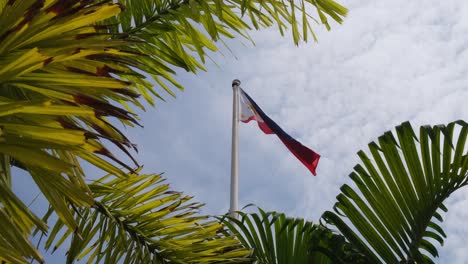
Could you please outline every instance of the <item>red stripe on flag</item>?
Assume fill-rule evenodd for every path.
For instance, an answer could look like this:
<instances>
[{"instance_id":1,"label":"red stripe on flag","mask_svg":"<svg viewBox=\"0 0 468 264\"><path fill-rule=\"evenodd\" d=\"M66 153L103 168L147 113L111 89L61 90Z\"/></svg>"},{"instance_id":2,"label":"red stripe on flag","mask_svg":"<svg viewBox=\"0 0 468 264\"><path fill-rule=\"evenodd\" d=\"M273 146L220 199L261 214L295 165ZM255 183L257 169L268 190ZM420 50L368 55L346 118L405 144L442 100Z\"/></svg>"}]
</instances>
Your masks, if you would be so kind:
<instances>
[{"instance_id":1,"label":"red stripe on flag","mask_svg":"<svg viewBox=\"0 0 468 264\"><path fill-rule=\"evenodd\" d=\"M275 134L275 132L268 126L269 125L263 122L257 121L258 123L259 128L266 134Z\"/></svg>"},{"instance_id":2,"label":"red stripe on flag","mask_svg":"<svg viewBox=\"0 0 468 264\"><path fill-rule=\"evenodd\" d=\"M313 175L316 176L316 168L318 164L320 157L320 155L308 148L302 145L302 144L295 140L289 140L278 136L280 139L284 144L299 161L305 166L306 166Z\"/></svg>"}]
</instances>

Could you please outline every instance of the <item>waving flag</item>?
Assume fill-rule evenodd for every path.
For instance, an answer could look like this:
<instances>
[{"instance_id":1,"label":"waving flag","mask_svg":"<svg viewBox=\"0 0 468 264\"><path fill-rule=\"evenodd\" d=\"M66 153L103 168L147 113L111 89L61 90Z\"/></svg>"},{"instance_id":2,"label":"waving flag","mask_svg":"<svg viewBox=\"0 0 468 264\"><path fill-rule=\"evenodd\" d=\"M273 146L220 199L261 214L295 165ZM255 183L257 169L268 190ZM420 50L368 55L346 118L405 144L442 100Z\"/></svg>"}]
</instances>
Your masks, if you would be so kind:
<instances>
[{"instance_id":1,"label":"waving flag","mask_svg":"<svg viewBox=\"0 0 468 264\"><path fill-rule=\"evenodd\" d=\"M311 172L315 177L316 173L316 168L320 158L320 155L300 143L289 135L272 120L266 115L249 95L239 88L240 90L240 121L247 123L253 120L257 121L259 128L266 134L276 134L279 138L295 157L301 161Z\"/></svg>"}]
</instances>

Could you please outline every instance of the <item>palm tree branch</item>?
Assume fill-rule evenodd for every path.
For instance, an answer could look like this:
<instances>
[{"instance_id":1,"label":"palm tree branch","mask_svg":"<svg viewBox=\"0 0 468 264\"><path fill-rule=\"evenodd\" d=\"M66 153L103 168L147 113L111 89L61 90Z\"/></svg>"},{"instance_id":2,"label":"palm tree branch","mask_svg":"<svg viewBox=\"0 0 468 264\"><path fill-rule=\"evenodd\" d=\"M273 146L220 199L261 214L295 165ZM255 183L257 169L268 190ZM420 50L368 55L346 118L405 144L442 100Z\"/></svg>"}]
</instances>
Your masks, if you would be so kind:
<instances>
[{"instance_id":1,"label":"palm tree branch","mask_svg":"<svg viewBox=\"0 0 468 264\"><path fill-rule=\"evenodd\" d=\"M255 261L266 264L299 263L368 263L367 257L363 255L341 235L335 233L322 225L317 225L299 218L288 218L284 213L270 212L265 212L260 208L258 208L259 213L252 213L238 212L239 219L229 216L220 217L219 219L227 226L230 232L236 236L245 248L251 250L251 254Z\"/></svg>"},{"instance_id":2,"label":"palm tree branch","mask_svg":"<svg viewBox=\"0 0 468 264\"><path fill-rule=\"evenodd\" d=\"M446 235L437 223L442 220L441 211L446 211L444 201L453 193L465 185L468 175L468 156L467 149L468 125L462 121L457 121L444 126L421 126L419 139L408 121L396 128L396 137L390 131L378 138L379 144L373 142L369 144L371 159L362 151L358 152L363 165L356 166L351 178L357 187L357 191L346 185L341 188L342 193L337 196L338 201L335 205L336 212L324 212L323 218L337 227L349 241L354 241L357 245L361 245L361 252L370 257L376 262L412 261L424 263L433 261L426 253L430 254L433 258L439 255L432 241L437 241L442 244ZM348 217L351 223L347 224L341 218ZM339 211L344 217L337 216Z\"/></svg>"},{"instance_id":3,"label":"palm tree branch","mask_svg":"<svg viewBox=\"0 0 468 264\"><path fill-rule=\"evenodd\" d=\"M176 96L171 88L184 89L174 77L170 65L192 72L199 70L204 70L205 59L208 55L207 51L218 51L218 47L214 45L224 37L233 38L236 34L249 39L248 31L254 28L258 29L271 26L276 23L282 36L288 24L291 25L294 43L298 44L301 40L308 41L308 31L315 37L308 19L314 19L309 13L310 8L315 8L319 15L321 23L330 28L327 17L340 23L347 12L346 8L340 5L333 0L309 1L304 0L300 1L250 1L236 0L222 1L218 0L208 1L194 1L172 0L159 1L149 0L124 0L120 2L128 8L116 17L111 18L101 24L111 24L110 29L119 38L136 40L139 42L128 48L133 51L147 54L147 58L139 58L147 67L143 70L151 76L160 87L172 96ZM302 22L303 26L302 35L297 28ZM159 97L159 93L151 89L152 93ZM155 103L149 98L145 97L151 104Z\"/></svg>"},{"instance_id":4,"label":"palm tree branch","mask_svg":"<svg viewBox=\"0 0 468 264\"><path fill-rule=\"evenodd\" d=\"M113 263L124 259L146 261L168 261L178 263L213 263L225 260L241 262L247 261L248 251L242 249L238 241L232 237L226 236L222 225L215 221L211 221L205 216L196 216L196 212L203 204L189 202L192 197L186 196L170 190L168 185L163 183L164 179L159 175L130 175L126 178L103 178L89 185L96 199L92 208L82 207L78 209L75 215L79 228L75 233L68 232L60 238L57 231L47 239L46 245L49 249L53 245L52 241L56 241L54 248L59 246L71 235L71 242L68 254L68 262L86 258L91 262ZM59 221L55 229L60 229L62 225Z\"/></svg>"}]
</instances>

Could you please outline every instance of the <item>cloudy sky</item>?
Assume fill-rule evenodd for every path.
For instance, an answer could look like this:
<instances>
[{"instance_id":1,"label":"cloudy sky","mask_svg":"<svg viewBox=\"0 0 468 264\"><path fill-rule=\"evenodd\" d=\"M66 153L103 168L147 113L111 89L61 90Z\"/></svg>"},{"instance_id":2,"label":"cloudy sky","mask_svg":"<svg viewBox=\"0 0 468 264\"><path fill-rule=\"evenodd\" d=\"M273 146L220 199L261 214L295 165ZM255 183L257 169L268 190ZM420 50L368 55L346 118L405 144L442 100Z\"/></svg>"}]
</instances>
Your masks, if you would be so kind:
<instances>
[{"instance_id":1,"label":"cloudy sky","mask_svg":"<svg viewBox=\"0 0 468 264\"><path fill-rule=\"evenodd\" d=\"M180 72L179 77L186 88L185 92L177 92L177 99L171 99L141 114L144 129L137 128L128 130L129 137L139 146L138 160L145 165L144 172L164 173L174 188L195 196L197 201L207 203L202 213L219 215L225 213L229 206L230 153L231 133L232 97L231 81L236 78L241 79L243 89L289 134L322 155L315 178L293 157L276 137L264 135L254 123L241 124L239 129L240 183L239 206L253 203L267 210L275 210L316 221L324 211L332 208L341 185L350 181L347 177L358 160L356 153L379 135L406 120L410 120L414 126L445 123L459 119L468 120L466 102L468 95L468 2L457 0L420 0L416 1L398 0L348 0L340 2L349 8L349 14L342 26L334 25L332 31L316 30L320 42L294 46L290 35L282 39L275 29L251 33L256 46L238 41L231 42L234 55L214 56L219 66L208 64L208 72L195 75ZM461 190L450 198L446 205L449 209L444 224L449 237L440 253L439 263L465 263L467 258L468 226L465 221L468 216L468 190Z\"/></svg>"}]
</instances>

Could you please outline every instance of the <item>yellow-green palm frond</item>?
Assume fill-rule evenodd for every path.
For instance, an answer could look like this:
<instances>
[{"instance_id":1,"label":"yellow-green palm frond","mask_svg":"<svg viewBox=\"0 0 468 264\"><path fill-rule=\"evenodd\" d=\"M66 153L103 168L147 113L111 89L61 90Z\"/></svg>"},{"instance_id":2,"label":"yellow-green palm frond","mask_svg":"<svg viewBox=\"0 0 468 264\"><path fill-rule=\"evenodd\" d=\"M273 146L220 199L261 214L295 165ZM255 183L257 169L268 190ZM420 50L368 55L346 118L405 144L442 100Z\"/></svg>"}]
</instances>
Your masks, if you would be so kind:
<instances>
[{"instance_id":1,"label":"yellow-green palm frond","mask_svg":"<svg viewBox=\"0 0 468 264\"><path fill-rule=\"evenodd\" d=\"M28 171L41 191L67 227L75 231L78 227L68 204L72 203L77 206L92 206L94 199L84 179L79 160L84 160L108 172L124 178L126 174L120 167L131 170L138 165L128 165L114 157L102 142L108 140L129 154L128 149L133 147L127 138L109 122L112 118L129 125L137 124L136 117L122 106L123 101L138 104L135 85L116 74L139 76L134 70L139 64L133 58L138 55L119 49L129 41L114 40L94 25L100 21L117 15L122 9L121 5L110 3L93 4L89 1L46 1L36 0L8 1L0 0L0 95L0 153L2 164L0 184L0 214L0 226L12 226L11 229L0 228L0 241L7 241L0 248L0 256L6 259L17 259L19 255L40 260L40 256L26 239L34 226L45 232L47 226L25 206L11 190L10 166L14 165ZM20 254L7 250L10 246L19 249Z\"/></svg>"},{"instance_id":2,"label":"yellow-green palm frond","mask_svg":"<svg viewBox=\"0 0 468 264\"><path fill-rule=\"evenodd\" d=\"M61 221L57 223L46 242L46 248L59 247L69 237L71 242L67 255L67 263L84 258L89 263L226 263L230 262L237 263L248 261L247 256L250 252L242 248L241 244L233 237L225 235L224 226L217 221L206 216L199 216L197 213L202 204L189 201L193 198L171 190L160 175L139 175L131 174L126 178L104 177L89 185L95 197L96 201L92 208L79 208L75 214L80 230L79 234L67 229L62 236L58 236L63 225Z\"/></svg>"},{"instance_id":3,"label":"yellow-green palm frond","mask_svg":"<svg viewBox=\"0 0 468 264\"><path fill-rule=\"evenodd\" d=\"M329 20L341 23L348 10L333 0L302 0L298 1L256 0L156 0L119 0L121 4L126 7L125 11L103 23L113 25L109 30L120 39L131 39L139 42L129 48L134 51L148 55L137 59L145 65L144 71L152 76L157 83L171 95L175 96L172 87L183 89L175 77L175 66L190 72L195 72L200 69L205 70L203 65L210 51L218 51L217 42L225 43L223 39L238 36L250 39L248 30L277 26L281 35L284 35L289 28L296 46L300 41L307 41L312 37L316 40L312 24L324 25L330 30ZM311 16L314 12L318 16ZM158 92L152 91L158 96Z\"/></svg>"}]
</instances>

